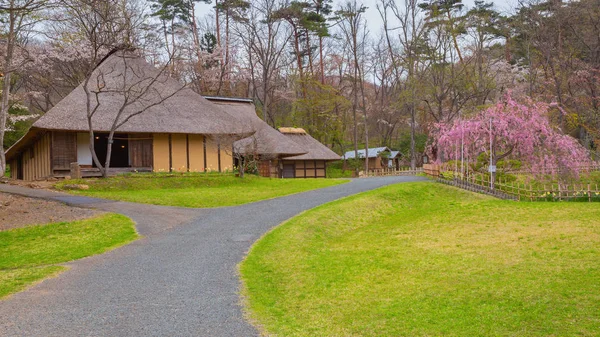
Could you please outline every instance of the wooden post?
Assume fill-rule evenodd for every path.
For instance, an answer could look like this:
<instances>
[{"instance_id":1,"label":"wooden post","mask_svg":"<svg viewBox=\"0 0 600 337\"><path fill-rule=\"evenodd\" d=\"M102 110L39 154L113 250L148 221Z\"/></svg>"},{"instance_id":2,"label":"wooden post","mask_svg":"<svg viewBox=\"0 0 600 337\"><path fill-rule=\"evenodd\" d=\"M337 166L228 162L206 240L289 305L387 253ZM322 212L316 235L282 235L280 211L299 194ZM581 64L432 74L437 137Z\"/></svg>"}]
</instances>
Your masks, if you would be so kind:
<instances>
[{"instance_id":1,"label":"wooden post","mask_svg":"<svg viewBox=\"0 0 600 337\"><path fill-rule=\"evenodd\" d=\"M560 183L557 184L559 195L559 200L562 201L562 189Z\"/></svg>"},{"instance_id":2,"label":"wooden post","mask_svg":"<svg viewBox=\"0 0 600 337\"><path fill-rule=\"evenodd\" d=\"M529 188L530 201L533 201L533 192L531 182Z\"/></svg>"}]
</instances>

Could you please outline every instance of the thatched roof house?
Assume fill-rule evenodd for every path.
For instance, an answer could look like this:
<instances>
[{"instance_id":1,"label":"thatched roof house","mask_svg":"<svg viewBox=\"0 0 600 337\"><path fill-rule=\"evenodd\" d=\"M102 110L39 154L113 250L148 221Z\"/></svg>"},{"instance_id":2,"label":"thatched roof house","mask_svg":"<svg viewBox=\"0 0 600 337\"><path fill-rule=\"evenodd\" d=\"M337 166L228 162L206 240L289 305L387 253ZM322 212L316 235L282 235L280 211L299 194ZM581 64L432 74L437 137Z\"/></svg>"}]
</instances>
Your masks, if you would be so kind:
<instances>
[{"instance_id":1,"label":"thatched roof house","mask_svg":"<svg viewBox=\"0 0 600 337\"><path fill-rule=\"evenodd\" d=\"M304 129L284 127L278 130L289 139L309 152L301 155L285 158L282 162L282 177L294 177L298 178L321 177L326 177L326 172L327 162L339 160L342 158L330 149L309 135Z\"/></svg>"},{"instance_id":2,"label":"thatched roof house","mask_svg":"<svg viewBox=\"0 0 600 337\"><path fill-rule=\"evenodd\" d=\"M244 155L257 155L266 160L288 157L307 153L307 150L290 140L258 117L252 100L243 98L231 98L211 96L205 96L206 99L234 115L253 127L256 131L252 136L245 138L234 143L234 152Z\"/></svg>"},{"instance_id":3,"label":"thatched roof house","mask_svg":"<svg viewBox=\"0 0 600 337\"><path fill-rule=\"evenodd\" d=\"M98 157L103 163L106 156L107 133L117 125L112 151L111 167L119 169L165 171L177 170L184 171L225 170L232 168L231 144L234 140L250 136L255 132L253 125L245 122L182 85L132 51L128 50L115 50L102 60L92 73L86 86L81 84L37 121L23 138L7 151L7 158L14 178L32 180L69 174L70 164L76 162L83 167L93 169L94 165L89 147L88 100L92 107L93 115L91 121L95 134L94 143Z\"/></svg>"}]
</instances>

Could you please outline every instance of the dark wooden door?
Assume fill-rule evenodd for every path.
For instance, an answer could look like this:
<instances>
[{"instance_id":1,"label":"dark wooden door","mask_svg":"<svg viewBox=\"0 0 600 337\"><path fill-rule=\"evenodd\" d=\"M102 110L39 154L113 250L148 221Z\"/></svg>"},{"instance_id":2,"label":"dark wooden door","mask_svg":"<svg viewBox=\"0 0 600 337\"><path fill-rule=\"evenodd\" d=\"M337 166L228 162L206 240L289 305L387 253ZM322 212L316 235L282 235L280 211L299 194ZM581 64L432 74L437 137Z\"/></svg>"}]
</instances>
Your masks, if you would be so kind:
<instances>
[{"instance_id":1,"label":"dark wooden door","mask_svg":"<svg viewBox=\"0 0 600 337\"><path fill-rule=\"evenodd\" d=\"M16 179L21 180L25 179L24 178L23 162L23 158L22 154L18 156L17 161L17 167L13 168L16 170ZM12 170L13 170L12 166L11 169Z\"/></svg>"},{"instance_id":2,"label":"dark wooden door","mask_svg":"<svg viewBox=\"0 0 600 337\"><path fill-rule=\"evenodd\" d=\"M77 161L77 142L76 138L77 134L73 132L52 132L52 165L54 170L70 170L70 164Z\"/></svg>"},{"instance_id":3,"label":"dark wooden door","mask_svg":"<svg viewBox=\"0 0 600 337\"><path fill-rule=\"evenodd\" d=\"M149 168L153 166L153 155L152 140L151 135L147 134L142 134L138 135L130 135L129 144L129 152L131 165L132 167Z\"/></svg>"},{"instance_id":4,"label":"dark wooden door","mask_svg":"<svg viewBox=\"0 0 600 337\"><path fill-rule=\"evenodd\" d=\"M295 176L295 166L292 162L292 164L283 164L283 178L294 178Z\"/></svg>"}]
</instances>

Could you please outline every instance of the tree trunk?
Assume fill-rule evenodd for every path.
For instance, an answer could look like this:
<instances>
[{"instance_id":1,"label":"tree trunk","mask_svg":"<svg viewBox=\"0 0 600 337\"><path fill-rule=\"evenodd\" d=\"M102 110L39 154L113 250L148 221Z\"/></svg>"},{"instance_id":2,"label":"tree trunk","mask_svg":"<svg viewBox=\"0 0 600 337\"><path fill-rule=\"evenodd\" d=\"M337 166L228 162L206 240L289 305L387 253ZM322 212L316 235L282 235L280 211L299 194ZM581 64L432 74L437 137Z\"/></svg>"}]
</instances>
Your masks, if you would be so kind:
<instances>
[{"instance_id":1,"label":"tree trunk","mask_svg":"<svg viewBox=\"0 0 600 337\"><path fill-rule=\"evenodd\" d=\"M365 132L365 173L368 173L369 169L369 153L368 155L369 147L369 130L367 110L366 103L366 99L364 89L364 72L358 66L358 62L356 64L359 71L360 87L361 91L362 103L363 114L364 118ZM356 62L358 59L356 57Z\"/></svg>"},{"instance_id":2,"label":"tree trunk","mask_svg":"<svg viewBox=\"0 0 600 337\"><path fill-rule=\"evenodd\" d=\"M111 158L114 133L114 130L111 130L108 138L107 145L106 158L104 166L103 177L106 178L108 177L110 166L110 162Z\"/></svg>"},{"instance_id":3,"label":"tree trunk","mask_svg":"<svg viewBox=\"0 0 600 337\"><path fill-rule=\"evenodd\" d=\"M299 35L298 31L294 23L292 22L291 21L292 27L292 32L294 36L294 45L296 57L297 66L298 66L300 84L301 86L301 97L304 98L306 97L306 90L304 81L304 76L301 51L300 52Z\"/></svg>"},{"instance_id":4,"label":"tree trunk","mask_svg":"<svg viewBox=\"0 0 600 337\"><path fill-rule=\"evenodd\" d=\"M197 24L195 17L195 2L191 0L191 16L192 22L191 24L194 43L195 47L196 55L198 59L198 62L201 62L201 54L200 41Z\"/></svg>"},{"instance_id":5,"label":"tree trunk","mask_svg":"<svg viewBox=\"0 0 600 337\"><path fill-rule=\"evenodd\" d=\"M217 44L220 48L221 44L220 27L219 15L219 0L215 0L215 26L216 32Z\"/></svg>"},{"instance_id":6,"label":"tree trunk","mask_svg":"<svg viewBox=\"0 0 600 337\"><path fill-rule=\"evenodd\" d=\"M268 73L267 75L264 68L263 70L263 84L262 82L263 88L263 120L268 123L267 119L269 106L270 102L269 103L268 84Z\"/></svg>"},{"instance_id":7,"label":"tree trunk","mask_svg":"<svg viewBox=\"0 0 600 337\"><path fill-rule=\"evenodd\" d=\"M95 151L95 134L92 128L90 126L89 128L90 132L89 133L89 147L92 157L93 161L96 165L103 177L105 176L104 173L105 172L104 167L100 162Z\"/></svg>"},{"instance_id":8,"label":"tree trunk","mask_svg":"<svg viewBox=\"0 0 600 337\"><path fill-rule=\"evenodd\" d=\"M0 178L3 177L6 170L6 162L4 146L3 147L8 113L9 103L9 97L11 76L11 72L6 72L3 79L2 92L2 98L0 110ZM10 65L12 61L12 56L13 55L9 56L10 52L7 52L5 59L5 69L9 69ZM10 43L7 49L11 48Z\"/></svg>"},{"instance_id":9,"label":"tree trunk","mask_svg":"<svg viewBox=\"0 0 600 337\"><path fill-rule=\"evenodd\" d=\"M320 35L319 37L319 45L320 63L320 67L321 83L323 84L325 83L324 72L324 68L323 49L323 39Z\"/></svg>"},{"instance_id":10,"label":"tree trunk","mask_svg":"<svg viewBox=\"0 0 600 337\"><path fill-rule=\"evenodd\" d=\"M244 156L240 156L240 165L239 170L240 178L244 178L245 170L245 158Z\"/></svg>"},{"instance_id":11,"label":"tree trunk","mask_svg":"<svg viewBox=\"0 0 600 337\"><path fill-rule=\"evenodd\" d=\"M312 54L310 42L310 35L308 30L305 31L306 37L306 45L308 56L309 65L309 69L311 77L314 75L313 63L313 59Z\"/></svg>"},{"instance_id":12,"label":"tree trunk","mask_svg":"<svg viewBox=\"0 0 600 337\"><path fill-rule=\"evenodd\" d=\"M9 107L10 108L9 99L11 88L12 63L14 54L14 49L16 41L15 23L16 15L13 10L9 10L9 17L8 32L6 38L6 54L4 58L4 67L3 71L4 75L2 88L0 108L0 178L3 177L6 170L6 161L4 147L4 140ZM9 7L13 8L14 4L12 0Z\"/></svg>"},{"instance_id":13,"label":"tree trunk","mask_svg":"<svg viewBox=\"0 0 600 337\"><path fill-rule=\"evenodd\" d=\"M225 78L228 82L229 78L230 66L230 58L229 51L230 45L229 19L229 9L227 9L225 14L226 24L226 28L225 35L226 33L225 42L225 67L226 73Z\"/></svg>"}]
</instances>

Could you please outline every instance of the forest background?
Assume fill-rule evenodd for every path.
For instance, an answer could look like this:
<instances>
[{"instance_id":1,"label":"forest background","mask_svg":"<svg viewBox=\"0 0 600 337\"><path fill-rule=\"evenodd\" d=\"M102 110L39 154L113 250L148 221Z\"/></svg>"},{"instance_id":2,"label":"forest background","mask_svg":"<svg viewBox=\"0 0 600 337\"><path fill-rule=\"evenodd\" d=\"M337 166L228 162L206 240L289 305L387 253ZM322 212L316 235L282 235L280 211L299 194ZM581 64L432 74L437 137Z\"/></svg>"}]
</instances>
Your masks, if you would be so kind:
<instances>
[{"instance_id":1,"label":"forest background","mask_svg":"<svg viewBox=\"0 0 600 337\"><path fill-rule=\"evenodd\" d=\"M0 37L2 96L0 111L0 134L5 150L19 139L35 119L47 111L84 80L99 61L114 48L133 47L157 67L166 67L170 75L204 95L253 98L258 115L274 127L287 126L302 127L314 137L339 153L364 147L387 146L399 150L411 166L420 165L424 152L434 159L444 159L444 150L437 147L440 128L474 116L479 112L502 101L507 95L516 100L525 99L552 104L547 115L553 128L573 137L594 154L600 143L600 1L524 1L512 4L477 1L464 3L458 0L417 1L413 0L340 1L322 0L214 0L210 2L198 0L0 0Z\"/></svg>"}]
</instances>

